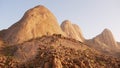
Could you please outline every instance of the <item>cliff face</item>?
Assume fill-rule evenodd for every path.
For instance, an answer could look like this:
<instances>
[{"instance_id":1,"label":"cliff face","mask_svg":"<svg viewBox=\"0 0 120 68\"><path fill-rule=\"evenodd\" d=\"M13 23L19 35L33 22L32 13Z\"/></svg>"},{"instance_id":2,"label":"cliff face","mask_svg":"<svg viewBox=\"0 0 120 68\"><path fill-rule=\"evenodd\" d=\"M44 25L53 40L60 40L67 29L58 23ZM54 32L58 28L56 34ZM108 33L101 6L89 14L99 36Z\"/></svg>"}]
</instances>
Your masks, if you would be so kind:
<instances>
[{"instance_id":1,"label":"cliff face","mask_svg":"<svg viewBox=\"0 0 120 68\"><path fill-rule=\"evenodd\" d=\"M70 21L66 20L61 24L61 26L62 30L66 33L67 37L75 39L80 41L83 42L84 40L82 33L79 27L80 26L75 25L77 24L72 24Z\"/></svg>"},{"instance_id":2,"label":"cliff face","mask_svg":"<svg viewBox=\"0 0 120 68\"><path fill-rule=\"evenodd\" d=\"M48 9L43 6L37 6L27 11L24 15L22 19L13 25L4 32L5 34L3 38L5 40L10 44L14 44L21 43L24 41L26 41L33 38L41 37L42 35L46 35L59 34L63 34L63 33L58 23L57 22L56 18L55 17Z\"/></svg>"}]
</instances>

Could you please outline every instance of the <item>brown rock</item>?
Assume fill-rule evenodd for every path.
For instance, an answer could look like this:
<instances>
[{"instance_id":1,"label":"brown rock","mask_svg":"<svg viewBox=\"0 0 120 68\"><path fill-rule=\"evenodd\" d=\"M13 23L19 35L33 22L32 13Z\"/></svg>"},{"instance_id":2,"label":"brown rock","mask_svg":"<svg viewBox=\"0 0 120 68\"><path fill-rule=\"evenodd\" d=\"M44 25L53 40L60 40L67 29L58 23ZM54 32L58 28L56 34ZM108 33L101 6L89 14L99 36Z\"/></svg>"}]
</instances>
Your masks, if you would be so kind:
<instances>
[{"instance_id":1,"label":"brown rock","mask_svg":"<svg viewBox=\"0 0 120 68\"><path fill-rule=\"evenodd\" d=\"M74 65L74 68L81 68L77 65Z\"/></svg>"},{"instance_id":2,"label":"brown rock","mask_svg":"<svg viewBox=\"0 0 120 68\"><path fill-rule=\"evenodd\" d=\"M84 39L81 28L77 25L76 24L72 24L75 30L79 37L80 39L81 37L81 40L85 41L84 40Z\"/></svg>"},{"instance_id":3,"label":"brown rock","mask_svg":"<svg viewBox=\"0 0 120 68\"><path fill-rule=\"evenodd\" d=\"M46 62L44 65L44 68L50 68L49 63L50 62Z\"/></svg>"},{"instance_id":4,"label":"brown rock","mask_svg":"<svg viewBox=\"0 0 120 68\"><path fill-rule=\"evenodd\" d=\"M22 44L17 46L17 49L14 54L14 58L18 59L18 61L23 62L25 62L33 58L37 55L38 45L37 43L35 46L34 42L29 43L28 41L26 44Z\"/></svg>"},{"instance_id":5,"label":"brown rock","mask_svg":"<svg viewBox=\"0 0 120 68\"><path fill-rule=\"evenodd\" d=\"M81 31L79 27L80 26L75 25L77 24L72 24L70 21L66 20L61 24L62 31L63 30L65 32L68 37L78 40L82 42L84 41L84 39Z\"/></svg>"},{"instance_id":6,"label":"brown rock","mask_svg":"<svg viewBox=\"0 0 120 68\"><path fill-rule=\"evenodd\" d=\"M117 42L117 43L120 48L120 42Z\"/></svg>"},{"instance_id":7,"label":"brown rock","mask_svg":"<svg viewBox=\"0 0 120 68\"><path fill-rule=\"evenodd\" d=\"M62 68L62 64L60 60L56 58L54 58L53 61L53 68Z\"/></svg>"},{"instance_id":8,"label":"brown rock","mask_svg":"<svg viewBox=\"0 0 120 68\"><path fill-rule=\"evenodd\" d=\"M3 40L0 38L0 47L4 44Z\"/></svg>"},{"instance_id":9,"label":"brown rock","mask_svg":"<svg viewBox=\"0 0 120 68\"><path fill-rule=\"evenodd\" d=\"M5 36L3 37L5 41L6 40L8 43L12 44L16 44L21 43L30 39L32 39L43 36L44 35L60 34L64 35L63 34L63 33L58 23L57 22L56 18L55 17L48 9L43 6L37 6L27 11L24 15L22 19L13 25L5 31Z\"/></svg>"}]
</instances>

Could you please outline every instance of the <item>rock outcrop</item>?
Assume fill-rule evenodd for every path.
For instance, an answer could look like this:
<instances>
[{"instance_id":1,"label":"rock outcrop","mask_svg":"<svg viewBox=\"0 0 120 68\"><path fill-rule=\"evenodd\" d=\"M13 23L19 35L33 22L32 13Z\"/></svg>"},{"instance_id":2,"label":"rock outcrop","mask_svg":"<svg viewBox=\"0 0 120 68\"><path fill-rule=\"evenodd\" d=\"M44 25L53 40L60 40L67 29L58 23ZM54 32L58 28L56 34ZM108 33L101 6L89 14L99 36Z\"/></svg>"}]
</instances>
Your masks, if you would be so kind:
<instances>
[{"instance_id":1,"label":"rock outcrop","mask_svg":"<svg viewBox=\"0 0 120 68\"><path fill-rule=\"evenodd\" d=\"M118 45L113 36L111 31L108 29L104 29L104 31L100 34L92 39L86 40L86 45L87 43L90 47L94 48L99 51L105 54L114 56L118 56L118 54L116 54L119 50Z\"/></svg>"},{"instance_id":2,"label":"rock outcrop","mask_svg":"<svg viewBox=\"0 0 120 68\"><path fill-rule=\"evenodd\" d=\"M113 36L112 32L108 29L104 29L104 31L99 35L94 38L95 39L101 42L102 43L103 43L108 46L114 48L118 47L118 46Z\"/></svg>"},{"instance_id":3,"label":"rock outcrop","mask_svg":"<svg viewBox=\"0 0 120 68\"><path fill-rule=\"evenodd\" d=\"M78 25L74 24L73 24L68 20L67 20L63 21L63 23L61 25L62 30L66 33L67 37L75 39L80 41L83 42L84 40L82 33Z\"/></svg>"},{"instance_id":4,"label":"rock outcrop","mask_svg":"<svg viewBox=\"0 0 120 68\"><path fill-rule=\"evenodd\" d=\"M62 65L61 61L59 59L55 58L53 60L53 68L63 68Z\"/></svg>"},{"instance_id":5,"label":"rock outcrop","mask_svg":"<svg viewBox=\"0 0 120 68\"><path fill-rule=\"evenodd\" d=\"M22 19L13 25L5 31L5 34L3 38L5 40L10 44L12 45L13 44L23 43L21 42L26 41L30 39L34 39L35 38L43 36L41 35L46 35L59 34L63 34L63 32L60 27L58 23L57 22L56 18L55 17L48 9L43 6L37 6L27 11L24 15Z\"/></svg>"}]
</instances>

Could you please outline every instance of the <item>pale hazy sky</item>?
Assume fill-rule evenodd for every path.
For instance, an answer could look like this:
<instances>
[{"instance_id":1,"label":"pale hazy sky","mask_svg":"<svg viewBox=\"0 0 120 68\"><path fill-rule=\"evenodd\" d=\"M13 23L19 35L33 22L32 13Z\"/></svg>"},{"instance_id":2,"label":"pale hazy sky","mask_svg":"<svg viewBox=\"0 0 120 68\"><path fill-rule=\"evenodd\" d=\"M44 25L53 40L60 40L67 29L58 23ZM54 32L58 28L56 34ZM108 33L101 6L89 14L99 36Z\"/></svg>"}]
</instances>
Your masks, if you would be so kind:
<instances>
[{"instance_id":1,"label":"pale hazy sky","mask_svg":"<svg viewBox=\"0 0 120 68\"><path fill-rule=\"evenodd\" d=\"M120 0L0 0L0 30L7 28L11 25L16 22L22 17L26 10L27 10L35 6L39 5L43 5L45 6L54 13L54 14L57 18L60 25L61 23L61 22L67 19L74 23L79 25L83 33L85 38L92 38L99 34L100 33L106 28L110 29L113 33L114 36L116 40L120 41Z\"/></svg>"}]
</instances>

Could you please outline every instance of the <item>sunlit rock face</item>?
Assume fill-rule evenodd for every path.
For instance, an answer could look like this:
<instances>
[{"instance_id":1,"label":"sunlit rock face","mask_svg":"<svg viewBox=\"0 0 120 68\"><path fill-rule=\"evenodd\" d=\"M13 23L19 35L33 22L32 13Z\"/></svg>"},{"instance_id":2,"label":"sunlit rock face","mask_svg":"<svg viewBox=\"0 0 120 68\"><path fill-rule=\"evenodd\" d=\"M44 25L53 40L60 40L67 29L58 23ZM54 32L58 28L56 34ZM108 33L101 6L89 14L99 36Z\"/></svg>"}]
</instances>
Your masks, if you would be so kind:
<instances>
[{"instance_id":1,"label":"sunlit rock face","mask_svg":"<svg viewBox=\"0 0 120 68\"><path fill-rule=\"evenodd\" d=\"M87 40L85 41L88 46L93 48L101 52L102 53L113 56L118 57L119 57L119 47L113 36L112 32L108 29L104 29L103 32L92 39Z\"/></svg>"},{"instance_id":2,"label":"sunlit rock face","mask_svg":"<svg viewBox=\"0 0 120 68\"><path fill-rule=\"evenodd\" d=\"M108 47L113 47L114 48L118 47L118 46L113 36L112 32L108 29L104 29L104 31L99 35L94 38L95 39L105 44L106 45L110 46Z\"/></svg>"},{"instance_id":3,"label":"sunlit rock face","mask_svg":"<svg viewBox=\"0 0 120 68\"><path fill-rule=\"evenodd\" d=\"M5 34L3 38L5 40L10 44L15 44L22 43L24 41L28 41L26 40L33 39L39 37L43 36L41 35L46 35L59 34L63 34L63 33L55 17L46 7L40 5L38 6L37 6L27 11L22 18L22 19L13 25L5 31Z\"/></svg>"},{"instance_id":4,"label":"sunlit rock face","mask_svg":"<svg viewBox=\"0 0 120 68\"><path fill-rule=\"evenodd\" d=\"M74 24L73 24L68 20L66 20L62 22L61 26L62 30L66 33L67 37L72 38L78 40L82 42L84 41L84 36L83 38L82 32L78 25Z\"/></svg>"}]
</instances>

